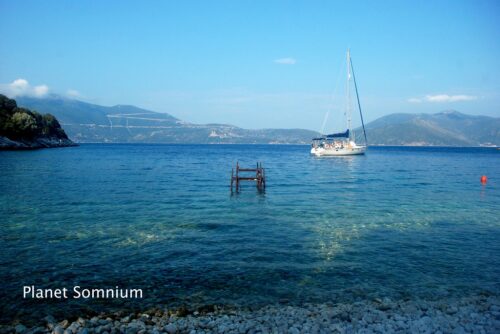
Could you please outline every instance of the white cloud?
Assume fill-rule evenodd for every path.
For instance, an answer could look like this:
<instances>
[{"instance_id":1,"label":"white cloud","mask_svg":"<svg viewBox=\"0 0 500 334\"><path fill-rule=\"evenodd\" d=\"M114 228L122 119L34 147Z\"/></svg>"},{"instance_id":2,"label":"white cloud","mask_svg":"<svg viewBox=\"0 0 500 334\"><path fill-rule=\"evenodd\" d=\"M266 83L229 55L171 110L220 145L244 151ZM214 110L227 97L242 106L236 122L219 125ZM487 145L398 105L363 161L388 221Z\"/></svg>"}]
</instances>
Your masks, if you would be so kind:
<instances>
[{"instance_id":1,"label":"white cloud","mask_svg":"<svg viewBox=\"0 0 500 334\"><path fill-rule=\"evenodd\" d=\"M435 103L451 102L468 101L476 100L478 96L466 95L454 95L442 94L439 94L435 95L426 95L425 97L419 98L409 98L407 101L411 103L432 102Z\"/></svg>"},{"instance_id":2,"label":"white cloud","mask_svg":"<svg viewBox=\"0 0 500 334\"><path fill-rule=\"evenodd\" d=\"M83 97L81 93L78 91L74 89L69 89L66 91L66 95L71 98L79 98Z\"/></svg>"},{"instance_id":3,"label":"white cloud","mask_svg":"<svg viewBox=\"0 0 500 334\"><path fill-rule=\"evenodd\" d=\"M29 88L29 84L27 80L23 79L20 78L15 80L10 84L13 89L18 89L22 90L27 88L28 86Z\"/></svg>"},{"instance_id":4,"label":"white cloud","mask_svg":"<svg viewBox=\"0 0 500 334\"><path fill-rule=\"evenodd\" d=\"M453 95L442 94L438 95L428 95L425 97L427 101L432 102L448 102L467 101L476 100L477 98L476 96L464 95Z\"/></svg>"},{"instance_id":5,"label":"white cloud","mask_svg":"<svg viewBox=\"0 0 500 334\"><path fill-rule=\"evenodd\" d=\"M34 86L33 91L34 95L38 97L42 97L46 95L48 93L49 89L50 88L46 85L44 85Z\"/></svg>"},{"instance_id":6,"label":"white cloud","mask_svg":"<svg viewBox=\"0 0 500 334\"><path fill-rule=\"evenodd\" d=\"M43 97L49 93L49 87L46 85L31 86L27 80L20 78L10 83L6 84L0 84L0 92L8 96L13 98L19 96L26 96Z\"/></svg>"},{"instance_id":7,"label":"white cloud","mask_svg":"<svg viewBox=\"0 0 500 334\"><path fill-rule=\"evenodd\" d=\"M291 65L293 65L297 63L296 59L287 57L289 58L285 58L275 59L274 62L278 64Z\"/></svg>"}]
</instances>

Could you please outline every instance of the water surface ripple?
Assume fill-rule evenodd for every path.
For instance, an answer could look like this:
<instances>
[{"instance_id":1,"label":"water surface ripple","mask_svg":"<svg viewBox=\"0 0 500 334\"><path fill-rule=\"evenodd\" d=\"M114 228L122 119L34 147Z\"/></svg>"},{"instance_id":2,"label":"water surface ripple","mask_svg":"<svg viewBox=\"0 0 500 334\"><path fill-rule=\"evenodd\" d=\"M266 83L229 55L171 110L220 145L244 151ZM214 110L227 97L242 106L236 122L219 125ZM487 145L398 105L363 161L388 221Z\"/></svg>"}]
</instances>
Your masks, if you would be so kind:
<instances>
[{"instance_id":1,"label":"water surface ripple","mask_svg":"<svg viewBox=\"0 0 500 334\"><path fill-rule=\"evenodd\" d=\"M2 321L40 317L49 314L70 316L82 311L95 311L163 305L187 305L193 307L211 303L250 306L282 302L298 304L306 302L354 301L378 297L431 299L480 293L497 294L500 290L500 188L498 184L500 157L498 150L483 149L411 148L371 148L366 156L318 159L309 155L307 146L239 145L88 145L73 148L0 153L0 277ZM36 302L22 299L22 285L57 288L74 286L144 288L145 299L139 301L75 300ZM229 196L230 168L238 161L243 166L253 166L258 161L263 161L268 180L266 194L258 194L254 185L244 184L241 195ZM484 187L478 182L481 174L489 175L489 183Z\"/></svg>"}]
</instances>

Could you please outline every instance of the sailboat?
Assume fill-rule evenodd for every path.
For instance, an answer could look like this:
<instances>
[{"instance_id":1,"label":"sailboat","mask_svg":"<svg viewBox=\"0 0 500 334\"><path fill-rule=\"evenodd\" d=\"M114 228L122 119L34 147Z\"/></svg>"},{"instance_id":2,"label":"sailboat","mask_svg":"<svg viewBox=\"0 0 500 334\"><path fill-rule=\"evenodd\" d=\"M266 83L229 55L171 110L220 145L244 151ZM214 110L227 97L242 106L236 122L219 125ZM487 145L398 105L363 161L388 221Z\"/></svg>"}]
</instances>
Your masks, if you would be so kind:
<instances>
[{"instance_id":1,"label":"sailboat","mask_svg":"<svg viewBox=\"0 0 500 334\"><path fill-rule=\"evenodd\" d=\"M365 154L367 147L367 140L358 92L355 76L349 49L348 48L347 53L347 105L346 117L347 115L347 129L345 132L323 135L318 138L313 138L311 154L318 156L336 156L359 155ZM351 127L351 96L350 92L351 82L351 78L354 82L354 85L362 126L365 141L364 145L358 145L355 141L354 133Z\"/></svg>"}]
</instances>

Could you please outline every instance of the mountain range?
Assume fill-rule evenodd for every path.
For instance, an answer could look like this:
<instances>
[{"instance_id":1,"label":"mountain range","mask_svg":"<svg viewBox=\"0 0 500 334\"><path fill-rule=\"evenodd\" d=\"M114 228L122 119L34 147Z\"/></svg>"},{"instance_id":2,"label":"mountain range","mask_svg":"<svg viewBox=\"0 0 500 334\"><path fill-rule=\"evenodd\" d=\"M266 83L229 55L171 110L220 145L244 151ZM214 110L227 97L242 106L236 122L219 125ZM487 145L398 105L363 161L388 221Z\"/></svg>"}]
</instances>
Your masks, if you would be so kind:
<instances>
[{"instance_id":1,"label":"mountain range","mask_svg":"<svg viewBox=\"0 0 500 334\"><path fill-rule=\"evenodd\" d=\"M242 143L302 144L310 143L310 139L318 134L314 131L299 129L271 129L251 130L225 124L195 124L182 121L166 113L160 113L128 105L118 105L110 107L97 105L75 100L55 97L43 98L22 97L17 99L19 104L23 106L28 106L32 109L52 114L58 119L71 139L79 143L99 142L122 143Z\"/></svg>"},{"instance_id":2,"label":"mountain range","mask_svg":"<svg viewBox=\"0 0 500 334\"><path fill-rule=\"evenodd\" d=\"M302 129L271 129L251 130L225 124L195 124L182 121L167 113L160 113L128 105L102 106L81 101L54 96L47 98L17 97L18 105L56 116L70 138L77 142L84 143L95 142L128 143L244 143L261 144L265 143L278 144L309 144L312 138L318 136L318 132ZM455 146L500 146L500 117L472 116L453 111L445 111L434 114L391 114L366 124L367 137L370 145ZM361 135L360 129L354 129L357 136Z\"/></svg>"},{"instance_id":3,"label":"mountain range","mask_svg":"<svg viewBox=\"0 0 500 334\"><path fill-rule=\"evenodd\" d=\"M405 114L401 113L384 116L366 125L366 130L370 145L397 145L420 146L500 146L500 118L468 115L452 110L431 114Z\"/></svg>"}]
</instances>

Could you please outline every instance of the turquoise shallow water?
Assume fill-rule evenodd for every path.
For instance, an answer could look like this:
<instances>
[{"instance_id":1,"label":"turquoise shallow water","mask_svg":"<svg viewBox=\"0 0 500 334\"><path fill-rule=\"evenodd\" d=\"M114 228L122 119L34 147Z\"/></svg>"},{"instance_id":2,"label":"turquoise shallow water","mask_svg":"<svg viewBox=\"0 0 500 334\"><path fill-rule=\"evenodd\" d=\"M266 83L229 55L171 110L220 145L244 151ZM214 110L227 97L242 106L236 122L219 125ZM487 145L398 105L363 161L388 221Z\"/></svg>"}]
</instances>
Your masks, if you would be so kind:
<instances>
[{"instance_id":1,"label":"turquoise shallow water","mask_svg":"<svg viewBox=\"0 0 500 334\"><path fill-rule=\"evenodd\" d=\"M500 293L500 190L499 181L500 151L492 149L424 148L371 148L366 156L338 158L316 158L309 155L307 146L243 145L89 145L80 147L22 152L0 152L0 274L2 323L15 319L37 319L47 314L70 316L82 312L105 311L120 308L145 308L161 305L196 307L213 303L240 306L256 306L274 303L294 303L336 301L356 301L378 297L435 299L450 296ZM22 299L22 285L57 288L78 285L98 288L119 287L144 289L144 299L131 302L100 300L89 301L73 300L36 302ZM254 166L257 161L263 162L268 180L266 194L258 194L251 184L244 185L241 194L230 197L229 182L231 168L238 159L242 166ZM489 183L483 187L478 179L484 174L489 176Z\"/></svg>"}]
</instances>

